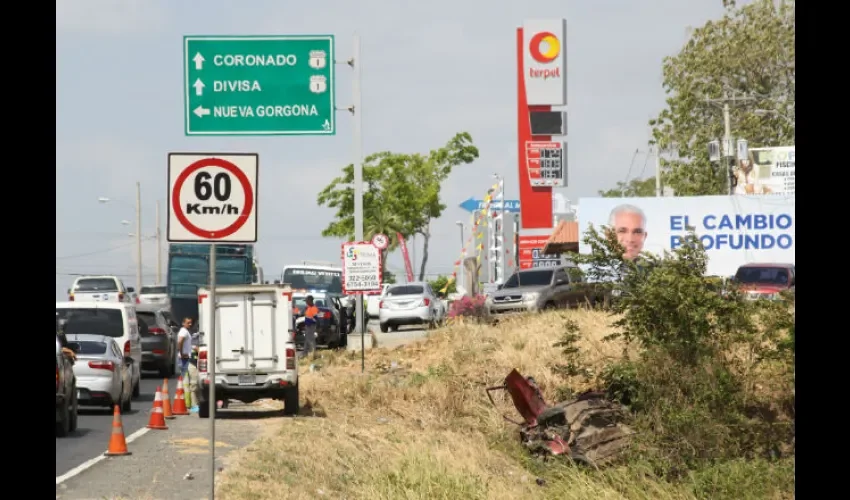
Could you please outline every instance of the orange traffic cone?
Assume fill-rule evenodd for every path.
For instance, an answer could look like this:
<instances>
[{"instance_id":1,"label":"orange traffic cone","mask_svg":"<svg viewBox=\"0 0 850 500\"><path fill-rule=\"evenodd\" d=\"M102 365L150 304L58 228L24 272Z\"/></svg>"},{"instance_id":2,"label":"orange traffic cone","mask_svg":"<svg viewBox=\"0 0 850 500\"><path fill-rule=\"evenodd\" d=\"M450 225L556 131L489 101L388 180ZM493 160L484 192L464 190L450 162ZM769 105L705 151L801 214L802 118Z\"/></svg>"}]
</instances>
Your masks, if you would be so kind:
<instances>
[{"instance_id":1,"label":"orange traffic cone","mask_svg":"<svg viewBox=\"0 0 850 500\"><path fill-rule=\"evenodd\" d=\"M123 429L123 428L119 406L115 404L111 435L108 450L103 454L107 456L122 456L132 454L128 450Z\"/></svg>"},{"instance_id":2,"label":"orange traffic cone","mask_svg":"<svg viewBox=\"0 0 850 500\"><path fill-rule=\"evenodd\" d=\"M182 376L179 376L178 379L176 391L173 408L173 415L190 415L185 402L183 384L182 380Z\"/></svg>"},{"instance_id":3,"label":"orange traffic cone","mask_svg":"<svg viewBox=\"0 0 850 500\"><path fill-rule=\"evenodd\" d=\"M172 419L176 418L172 412L170 397L170 393L168 385L168 380L166 377L163 382L162 407L163 405L163 415L165 419Z\"/></svg>"},{"instance_id":4,"label":"orange traffic cone","mask_svg":"<svg viewBox=\"0 0 850 500\"><path fill-rule=\"evenodd\" d=\"M165 422L163 411L162 396L160 391L160 387L157 387L153 404L153 406L147 428L161 430L167 430L168 428Z\"/></svg>"}]
</instances>

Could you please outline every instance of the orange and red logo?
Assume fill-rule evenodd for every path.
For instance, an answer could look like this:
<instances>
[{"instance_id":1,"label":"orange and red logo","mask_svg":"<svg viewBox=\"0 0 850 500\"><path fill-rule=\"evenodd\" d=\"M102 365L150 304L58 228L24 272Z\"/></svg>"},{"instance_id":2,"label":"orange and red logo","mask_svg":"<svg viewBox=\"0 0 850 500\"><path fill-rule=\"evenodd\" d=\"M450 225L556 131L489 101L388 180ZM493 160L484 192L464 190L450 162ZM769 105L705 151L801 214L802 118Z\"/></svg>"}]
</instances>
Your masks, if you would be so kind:
<instances>
[{"instance_id":1,"label":"orange and red logo","mask_svg":"<svg viewBox=\"0 0 850 500\"><path fill-rule=\"evenodd\" d=\"M529 45L529 50L533 59L539 63L543 64L552 62L560 55L561 49L561 44L558 38L552 32L541 32L534 35L531 39ZM545 44L545 50L542 50Z\"/></svg>"}]
</instances>

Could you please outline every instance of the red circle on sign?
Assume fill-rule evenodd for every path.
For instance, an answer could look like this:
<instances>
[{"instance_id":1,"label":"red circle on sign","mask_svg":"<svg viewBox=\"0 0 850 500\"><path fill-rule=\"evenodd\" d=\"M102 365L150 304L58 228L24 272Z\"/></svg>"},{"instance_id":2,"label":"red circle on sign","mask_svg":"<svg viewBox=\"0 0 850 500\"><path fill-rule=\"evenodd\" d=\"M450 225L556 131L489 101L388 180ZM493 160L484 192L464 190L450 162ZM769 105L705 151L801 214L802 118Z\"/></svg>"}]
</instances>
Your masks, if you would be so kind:
<instances>
[{"instance_id":1,"label":"red circle on sign","mask_svg":"<svg viewBox=\"0 0 850 500\"><path fill-rule=\"evenodd\" d=\"M216 239L230 236L244 226L253 209L254 201L253 192L248 178L242 170L234 164L221 158L204 158L191 164L180 173L173 186L171 203L176 217L183 227L194 235L208 239ZM189 221L180 204L180 194L183 185L190 175L204 167L218 167L226 170L238 180L244 192L245 199L243 211L232 224L220 230L210 231L197 227Z\"/></svg>"}]
</instances>

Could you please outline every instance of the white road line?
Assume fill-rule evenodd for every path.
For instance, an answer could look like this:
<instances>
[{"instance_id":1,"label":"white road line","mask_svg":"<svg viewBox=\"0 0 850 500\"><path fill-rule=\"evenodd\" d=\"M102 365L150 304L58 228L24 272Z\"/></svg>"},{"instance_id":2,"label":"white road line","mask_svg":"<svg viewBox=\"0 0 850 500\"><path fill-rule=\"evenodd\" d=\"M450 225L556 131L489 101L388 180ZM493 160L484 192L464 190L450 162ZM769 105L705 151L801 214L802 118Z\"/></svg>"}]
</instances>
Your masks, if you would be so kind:
<instances>
[{"instance_id":1,"label":"white road line","mask_svg":"<svg viewBox=\"0 0 850 500\"><path fill-rule=\"evenodd\" d=\"M56 486L67 480L81 473L107 457L102 454L89 460L74 468L62 475L56 477ZM124 439L128 444L151 430L147 427L143 427Z\"/></svg>"}]
</instances>

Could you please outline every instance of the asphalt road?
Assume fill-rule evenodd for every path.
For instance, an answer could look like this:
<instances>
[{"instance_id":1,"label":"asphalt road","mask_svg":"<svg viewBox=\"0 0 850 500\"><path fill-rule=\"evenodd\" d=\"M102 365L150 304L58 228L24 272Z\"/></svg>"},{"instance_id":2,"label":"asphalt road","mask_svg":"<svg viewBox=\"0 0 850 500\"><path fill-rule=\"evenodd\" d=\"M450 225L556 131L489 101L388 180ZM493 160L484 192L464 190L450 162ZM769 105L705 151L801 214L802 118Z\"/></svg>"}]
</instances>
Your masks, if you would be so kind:
<instances>
[{"instance_id":1,"label":"asphalt road","mask_svg":"<svg viewBox=\"0 0 850 500\"><path fill-rule=\"evenodd\" d=\"M113 408L81 407L78 416L78 427L76 431L63 438L56 438L56 477L60 476L77 466L105 452L109 443L113 414ZM132 410L122 415L122 421L125 437L147 425L156 387L162 384L163 380L153 372L143 372L140 388L140 396L132 401ZM177 382L175 377L169 380L170 389L173 395Z\"/></svg>"}]
</instances>

